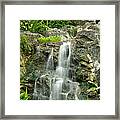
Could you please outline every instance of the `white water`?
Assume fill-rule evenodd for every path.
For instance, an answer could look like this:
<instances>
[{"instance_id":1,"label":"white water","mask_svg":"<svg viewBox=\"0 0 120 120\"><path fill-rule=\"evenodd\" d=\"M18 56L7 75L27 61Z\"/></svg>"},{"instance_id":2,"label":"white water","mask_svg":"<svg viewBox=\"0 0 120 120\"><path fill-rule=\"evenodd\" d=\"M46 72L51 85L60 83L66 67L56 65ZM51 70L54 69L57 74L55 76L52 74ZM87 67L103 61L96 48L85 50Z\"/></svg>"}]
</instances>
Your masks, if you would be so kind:
<instances>
[{"instance_id":1,"label":"white water","mask_svg":"<svg viewBox=\"0 0 120 120\"><path fill-rule=\"evenodd\" d=\"M42 80L42 78L43 78L49 75L50 85L50 92L51 90L51 86L52 82L51 82L53 75L54 71L54 67L53 54L53 49L52 47L51 52L48 58L46 68L46 74L41 75L39 79ZM43 99L43 96L45 98L42 94L42 93L40 90L38 94L37 89L40 89L38 88L37 87L37 80L35 80L34 88L33 99Z\"/></svg>"},{"instance_id":2,"label":"white water","mask_svg":"<svg viewBox=\"0 0 120 120\"><path fill-rule=\"evenodd\" d=\"M37 99L38 98L37 89L37 80L35 80L34 88L33 99Z\"/></svg>"},{"instance_id":3,"label":"white water","mask_svg":"<svg viewBox=\"0 0 120 120\"><path fill-rule=\"evenodd\" d=\"M47 61L46 70L47 71L53 71L54 70L54 66L53 55L53 49L52 47L51 52Z\"/></svg>"},{"instance_id":4,"label":"white water","mask_svg":"<svg viewBox=\"0 0 120 120\"><path fill-rule=\"evenodd\" d=\"M56 69L56 73L57 77L65 79L67 77L69 77L68 72L70 66L70 62L71 50L70 42L63 42L63 45L60 46L59 54L58 59L58 67Z\"/></svg>"},{"instance_id":5,"label":"white water","mask_svg":"<svg viewBox=\"0 0 120 120\"><path fill-rule=\"evenodd\" d=\"M61 98L61 94L59 94L63 91L62 90L63 79L59 78L59 80L54 83L52 89L50 97L51 100L60 100Z\"/></svg>"},{"instance_id":6,"label":"white water","mask_svg":"<svg viewBox=\"0 0 120 120\"><path fill-rule=\"evenodd\" d=\"M63 45L60 46L59 54L58 59L58 67L56 69L56 75L55 73L56 78L54 83L53 84L51 94L51 99L56 100L61 100L62 98L61 99L62 89L62 85L65 80L69 78L69 73L70 61L71 51L71 47L70 42L63 42Z\"/></svg>"},{"instance_id":7,"label":"white water","mask_svg":"<svg viewBox=\"0 0 120 120\"><path fill-rule=\"evenodd\" d=\"M53 49L52 47L51 52L48 58L46 68L46 73L42 75L39 79L40 80L42 80L44 77L46 80L46 76L48 78L50 83L49 82L50 86L50 94L48 99L51 100L67 100L68 94L74 94L76 100L78 99L77 96L77 94L79 87L77 82L72 82L74 81L70 80L69 74L70 66L71 50L71 43L69 42L62 42L64 43L60 46L58 58L58 67L57 65L55 72L54 70L54 66L53 53ZM39 88L37 88L37 81L35 81L34 91L33 95L33 99L46 100L47 98L48 97L43 95L43 91L46 92L43 90L38 92ZM69 90L67 87L67 92L64 92L63 84L64 85L66 85L66 83L68 87L69 85Z\"/></svg>"}]
</instances>

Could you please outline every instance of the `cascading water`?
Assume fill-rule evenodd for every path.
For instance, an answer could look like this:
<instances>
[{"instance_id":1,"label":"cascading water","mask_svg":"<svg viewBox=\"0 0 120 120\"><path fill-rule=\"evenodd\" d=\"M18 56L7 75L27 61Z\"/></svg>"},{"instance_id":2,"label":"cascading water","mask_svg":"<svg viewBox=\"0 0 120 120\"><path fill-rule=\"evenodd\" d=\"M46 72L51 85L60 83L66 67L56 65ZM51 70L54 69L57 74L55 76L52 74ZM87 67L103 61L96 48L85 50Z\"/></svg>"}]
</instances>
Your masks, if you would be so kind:
<instances>
[{"instance_id":1,"label":"cascading water","mask_svg":"<svg viewBox=\"0 0 120 120\"><path fill-rule=\"evenodd\" d=\"M58 59L58 67L56 69L56 73L57 77L59 77L65 79L65 78L70 76L68 76L69 66L70 68L70 63L71 49L70 42L63 42L63 45L60 46L59 54Z\"/></svg>"},{"instance_id":2,"label":"cascading water","mask_svg":"<svg viewBox=\"0 0 120 120\"><path fill-rule=\"evenodd\" d=\"M63 42L63 43L60 47L58 59L58 67L56 68L56 72L54 82L52 86L51 96L50 99L57 100L61 100L62 98L62 86L64 81L69 78L69 73L70 61L71 51L71 47L70 42Z\"/></svg>"},{"instance_id":3,"label":"cascading water","mask_svg":"<svg viewBox=\"0 0 120 120\"><path fill-rule=\"evenodd\" d=\"M53 54L53 48L52 46L51 52L47 61L46 69L47 73L48 71L53 72L54 71L54 67Z\"/></svg>"},{"instance_id":4,"label":"cascading water","mask_svg":"<svg viewBox=\"0 0 120 120\"><path fill-rule=\"evenodd\" d=\"M37 88L36 83L37 85L37 80L35 80L34 89L33 97L34 101L36 99L38 99Z\"/></svg>"},{"instance_id":5,"label":"cascading water","mask_svg":"<svg viewBox=\"0 0 120 120\"><path fill-rule=\"evenodd\" d=\"M69 72L70 68L71 50L71 43L69 42L62 42L64 43L60 46L58 58L58 66L57 66L55 71L54 69L53 50L53 48L52 48L49 56L47 61L46 70L45 74L39 77L39 79L35 81L33 97L33 99L40 100L66 100L71 99L76 100L78 99L77 95L78 91L80 92L79 88L79 84L78 82L74 82L71 80L70 79Z\"/></svg>"},{"instance_id":6,"label":"cascading water","mask_svg":"<svg viewBox=\"0 0 120 120\"><path fill-rule=\"evenodd\" d=\"M51 83L52 85L51 81L53 77L54 72L54 68L53 53L53 49L52 47L51 52L48 58L46 68L46 73L45 74L40 76L38 80L37 78L35 81L34 88L33 99L37 100L38 99L42 100L40 99L44 99L48 98L44 96L45 92L46 91L42 89L44 89L44 86L41 87L43 88L38 88L39 84L38 86L37 83L42 84L40 83L44 83L44 79L48 78L49 77L50 84L49 82L50 90L51 92Z\"/></svg>"},{"instance_id":7,"label":"cascading water","mask_svg":"<svg viewBox=\"0 0 120 120\"><path fill-rule=\"evenodd\" d=\"M54 67L53 54L53 48L52 46L51 52L47 61L46 70L47 74L49 74L50 86L50 90L51 92L52 80L54 73Z\"/></svg>"}]
</instances>

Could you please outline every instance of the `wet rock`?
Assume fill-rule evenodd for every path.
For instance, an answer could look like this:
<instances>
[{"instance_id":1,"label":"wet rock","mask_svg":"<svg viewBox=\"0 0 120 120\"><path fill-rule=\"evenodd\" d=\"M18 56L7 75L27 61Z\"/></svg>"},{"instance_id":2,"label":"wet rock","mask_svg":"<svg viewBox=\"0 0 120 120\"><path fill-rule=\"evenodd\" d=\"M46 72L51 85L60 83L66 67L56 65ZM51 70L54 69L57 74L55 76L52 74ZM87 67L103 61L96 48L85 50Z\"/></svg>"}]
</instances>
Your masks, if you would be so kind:
<instances>
[{"instance_id":1,"label":"wet rock","mask_svg":"<svg viewBox=\"0 0 120 120\"><path fill-rule=\"evenodd\" d=\"M61 42L53 43L44 43L40 44L37 40L38 37L44 37L40 34L27 32L28 33L21 33L21 35L25 35L28 36L30 43L33 47L33 54L29 56L27 61L25 65L27 71L25 75L28 77L28 81L34 80L38 77L37 84L37 93L34 93L34 99L47 100L49 99L50 95L50 88L51 82L55 81L50 79L50 76L45 76L41 78L40 76L44 75L46 72L46 63L51 51L52 46L53 47L53 51L54 69L55 70L58 65L58 59L59 49L60 47L63 43L63 41L71 41L72 53L71 52L70 67L69 74L70 78L73 82L70 87L70 84L71 83L66 83L69 81L64 82L62 88L63 86L63 92L62 90L61 96L65 99L71 100L80 99L80 100L84 99L99 99L98 91L96 90L88 92L90 88L94 86L96 87L100 86L100 34L99 21L81 21L76 27L72 27L66 26L66 28L58 29L57 28L51 29L45 32L45 36L51 36L58 35L62 37L62 41ZM21 60L21 71L22 71L24 67L23 63L25 62ZM79 83L80 84L74 87L73 87L72 86L75 82ZM35 71L37 70L39 74L37 76L35 72ZM34 90L34 88L32 88L32 93ZM76 96L75 91L78 95ZM71 87L74 88L71 90ZM31 86L34 86L34 82L33 85ZM35 96L40 96L38 97Z\"/></svg>"},{"instance_id":2,"label":"wet rock","mask_svg":"<svg viewBox=\"0 0 120 120\"><path fill-rule=\"evenodd\" d=\"M50 80L49 75L45 74L47 75L43 75L39 77L41 78L38 78L36 82L36 86L33 87L35 87L34 90L36 89L36 92L33 93L33 97L34 99L38 99L45 100L49 98L50 94ZM39 98L36 97L37 95L38 97Z\"/></svg>"}]
</instances>

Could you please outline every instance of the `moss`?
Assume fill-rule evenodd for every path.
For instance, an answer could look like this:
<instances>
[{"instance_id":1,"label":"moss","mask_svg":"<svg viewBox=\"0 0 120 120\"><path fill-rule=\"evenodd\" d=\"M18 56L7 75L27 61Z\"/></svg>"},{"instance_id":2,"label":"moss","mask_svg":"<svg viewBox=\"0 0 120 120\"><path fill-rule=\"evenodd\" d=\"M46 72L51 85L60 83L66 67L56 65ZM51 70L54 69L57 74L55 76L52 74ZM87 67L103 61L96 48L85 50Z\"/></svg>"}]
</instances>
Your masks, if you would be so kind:
<instances>
[{"instance_id":1,"label":"moss","mask_svg":"<svg viewBox=\"0 0 120 120\"><path fill-rule=\"evenodd\" d=\"M44 37L38 38L38 40L41 44L42 43L55 42L60 42L61 41L61 37L59 36L51 36L47 37Z\"/></svg>"}]
</instances>

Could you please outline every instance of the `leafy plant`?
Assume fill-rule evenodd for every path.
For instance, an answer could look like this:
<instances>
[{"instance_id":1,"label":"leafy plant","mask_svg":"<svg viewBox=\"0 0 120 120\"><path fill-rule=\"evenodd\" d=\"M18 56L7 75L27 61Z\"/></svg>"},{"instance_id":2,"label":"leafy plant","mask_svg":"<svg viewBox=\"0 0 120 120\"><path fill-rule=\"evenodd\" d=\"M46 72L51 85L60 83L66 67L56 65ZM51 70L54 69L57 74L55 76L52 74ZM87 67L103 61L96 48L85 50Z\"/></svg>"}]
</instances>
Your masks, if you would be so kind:
<instances>
[{"instance_id":1,"label":"leafy plant","mask_svg":"<svg viewBox=\"0 0 120 120\"><path fill-rule=\"evenodd\" d=\"M81 67L77 68L75 73L76 79L76 81L80 83L81 93L79 97L82 100L99 99L100 90L99 87L99 74L101 73L97 73L98 75L98 79L91 81L92 76L90 73L89 78L89 80L85 80L89 77L87 71L90 71L91 67L88 60L87 60L86 56L81 56L89 52L83 47L88 47L85 41L88 39L84 37L80 39L76 37L77 34L79 37L78 30L85 27L82 26L88 25L85 23L91 21L81 20L20 20L20 33L21 31L20 40L20 99L23 100L30 100L32 99L32 95L34 88L34 81L41 76L44 70L41 69L45 69L43 63L45 63L48 57L49 53L49 48L46 49L47 44L46 43L55 42L61 42L61 36L53 34L51 34L56 36L53 36L45 37L49 35L49 31L59 29L57 30L64 31L69 34L70 38L73 38L71 39L72 41L75 37L79 40L76 40L75 38L76 44L75 42L76 46L80 43L81 48L80 46L79 51L77 48L75 53L78 58L76 60L76 65L81 63ZM80 55L78 57L77 53L79 53L80 51ZM85 68L87 65L89 69ZM89 53L89 54L93 52L93 50ZM71 42L73 42L72 44L74 45L74 41ZM57 60L55 64L57 65ZM57 55L53 57L55 58L56 57ZM43 44L43 45L39 45L39 44ZM45 52L42 50L46 50ZM44 43L46 44L45 46Z\"/></svg>"},{"instance_id":2,"label":"leafy plant","mask_svg":"<svg viewBox=\"0 0 120 120\"><path fill-rule=\"evenodd\" d=\"M55 42L60 42L61 41L61 37L59 36L51 36L47 37L44 37L38 38L38 40L41 44L42 43Z\"/></svg>"},{"instance_id":3,"label":"leafy plant","mask_svg":"<svg viewBox=\"0 0 120 120\"><path fill-rule=\"evenodd\" d=\"M26 91L23 91L20 95L20 99L24 100L28 100L29 98L29 96L27 92L27 88L26 86Z\"/></svg>"},{"instance_id":4,"label":"leafy plant","mask_svg":"<svg viewBox=\"0 0 120 120\"><path fill-rule=\"evenodd\" d=\"M43 20L21 20L20 23L20 30L25 31L29 31L34 33L37 32L35 33L40 33L45 31L49 28L46 24L46 22L45 24Z\"/></svg>"},{"instance_id":5,"label":"leafy plant","mask_svg":"<svg viewBox=\"0 0 120 120\"><path fill-rule=\"evenodd\" d=\"M21 38L20 44L21 52L27 55L28 54L30 54L28 53L32 51L32 47L29 43L28 36L26 35L21 35L20 38L21 36L20 40Z\"/></svg>"},{"instance_id":6,"label":"leafy plant","mask_svg":"<svg viewBox=\"0 0 120 120\"><path fill-rule=\"evenodd\" d=\"M67 25L74 26L80 25L83 21L73 20L20 20L20 30L23 31L29 31L33 33L39 33L44 34L44 32L48 30L50 28L58 28L58 29L62 28Z\"/></svg>"}]
</instances>

